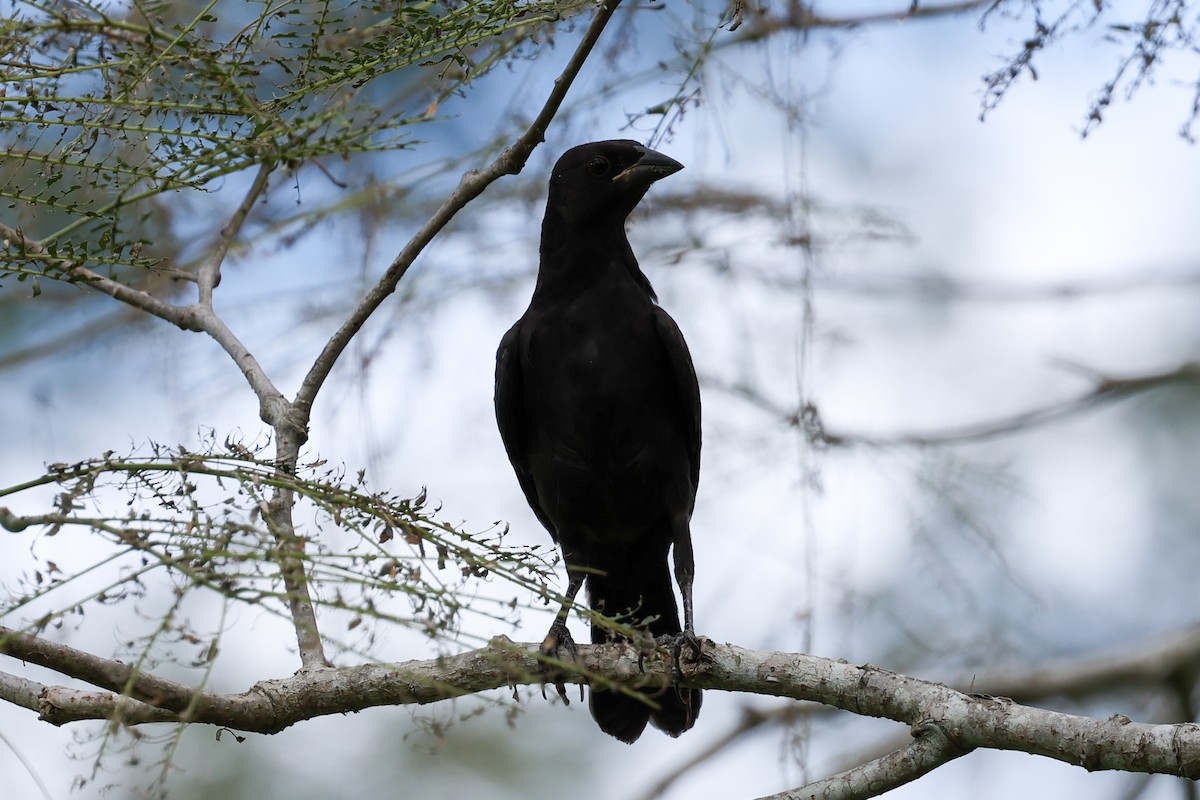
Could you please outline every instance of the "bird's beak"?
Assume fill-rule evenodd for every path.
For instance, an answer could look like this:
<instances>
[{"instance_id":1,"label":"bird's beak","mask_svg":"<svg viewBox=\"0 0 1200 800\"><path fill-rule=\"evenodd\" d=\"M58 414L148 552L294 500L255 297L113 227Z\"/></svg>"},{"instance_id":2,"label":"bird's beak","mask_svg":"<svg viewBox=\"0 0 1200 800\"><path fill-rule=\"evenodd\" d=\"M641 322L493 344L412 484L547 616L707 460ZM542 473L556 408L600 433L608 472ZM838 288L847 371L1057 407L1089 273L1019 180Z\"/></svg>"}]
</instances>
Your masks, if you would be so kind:
<instances>
[{"instance_id":1,"label":"bird's beak","mask_svg":"<svg viewBox=\"0 0 1200 800\"><path fill-rule=\"evenodd\" d=\"M639 160L634 164L621 172L613 178L613 183L634 183L647 186L654 182L677 172L684 168L682 164L663 154L647 148Z\"/></svg>"}]
</instances>

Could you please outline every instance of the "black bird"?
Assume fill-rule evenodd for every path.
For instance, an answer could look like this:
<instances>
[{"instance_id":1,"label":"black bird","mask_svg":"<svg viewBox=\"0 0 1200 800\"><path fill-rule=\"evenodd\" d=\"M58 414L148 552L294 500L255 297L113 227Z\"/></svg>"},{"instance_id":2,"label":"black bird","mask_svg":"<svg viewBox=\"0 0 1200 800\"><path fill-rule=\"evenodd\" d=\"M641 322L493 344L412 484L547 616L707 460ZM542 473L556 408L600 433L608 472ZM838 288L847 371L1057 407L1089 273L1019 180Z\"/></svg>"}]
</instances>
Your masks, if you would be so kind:
<instances>
[{"instance_id":1,"label":"black bird","mask_svg":"<svg viewBox=\"0 0 1200 800\"><path fill-rule=\"evenodd\" d=\"M676 670L683 643L699 654L692 613L693 554L689 527L699 476L701 439L699 390L693 363L679 327L657 303L656 294L636 261L625 233L625 220L654 182L684 168L677 162L630 139L588 143L567 151L553 168L541 237L539 273L531 302L523 316L503 337L497 355L495 403L498 426L508 454L530 507L561 548L568 572L567 598L573 599L586 578L591 608L673 643ZM592 690L589 709L602 730L630 744L638 738L649 721L673 737L691 728L701 705L701 691L676 687L648 696L659 708L616 690ZM542 646L546 654L575 649L566 625L570 604L564 604ZM668 564L671 547L685 615L681 630ZM615 639L603 626L592 624L593 643Z\"/></svg>"}]
</instances>

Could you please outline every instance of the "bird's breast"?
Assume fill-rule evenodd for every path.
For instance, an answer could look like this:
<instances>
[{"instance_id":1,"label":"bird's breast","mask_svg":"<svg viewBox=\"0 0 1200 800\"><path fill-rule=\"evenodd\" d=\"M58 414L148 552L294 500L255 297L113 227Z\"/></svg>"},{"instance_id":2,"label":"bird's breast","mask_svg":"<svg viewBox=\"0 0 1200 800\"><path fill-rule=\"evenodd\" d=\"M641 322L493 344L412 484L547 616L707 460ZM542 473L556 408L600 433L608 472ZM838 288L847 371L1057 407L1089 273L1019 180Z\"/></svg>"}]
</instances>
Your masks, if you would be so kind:
<instances>
[{"instance_id":1,"label":"bird's breast","mask_svg":"<svg viewBox=\"0 0 1200 800\"><path fill-rule=\"evenodd\" d=\"M554 458L563 467L575 467L611 481L659 471L659 461L676 461L684 446L678 422L675 396L653 324L649 303L641 313L562 314L551 324L539 326L541 333L529 342L524 378L526 410L532 423L533 450Z\"/></svg>"},{"instance_id":2,"label":"bird's breast","mask_svg":"<svg viewBox=\"0 0 1200 800\"><path fill-rule=\"evenodd\" d=\"M690 507L695 489L680 396L655 320L656 307L633 281L603 281L593 288L535 300L522 322L521 387L524 450L540 508L561 536L590 541L639 541L661 529L662 520Z\"/></svg>"}]
</instances>

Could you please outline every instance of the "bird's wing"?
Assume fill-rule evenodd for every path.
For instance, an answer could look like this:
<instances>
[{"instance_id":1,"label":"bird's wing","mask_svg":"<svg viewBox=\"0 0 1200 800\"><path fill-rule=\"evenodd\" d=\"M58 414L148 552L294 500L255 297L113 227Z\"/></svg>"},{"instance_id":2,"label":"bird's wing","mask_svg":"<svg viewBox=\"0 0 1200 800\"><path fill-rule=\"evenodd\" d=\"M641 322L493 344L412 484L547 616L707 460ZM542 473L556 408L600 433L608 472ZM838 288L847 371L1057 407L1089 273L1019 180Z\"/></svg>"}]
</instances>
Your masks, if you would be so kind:
<instances>
[{"instance_id":1,"label":"bird's wing","mask_svg":"<svg viewBox=\"0 0 1200 800\"><path fill-rule=\"evenodd\" d=\"M686 440L693 490L698 485L700 466L701 426L700 396L697 375L687 346L679 327L664 309L654 306L654 323L668 367L668 375L674 388L677 415L681 421Z\"/></svg>"},{"instance_id":2,"label":"bird's wing","mask_svg":"<svg viewBox=\"0 0 1200 800\"><path fill-rule=\"evenodd\" d=\"M557 542L557 533L541 506L532 474L527 450L528 442L523 397L521 322L517 321L503 337L497 352L494 402L498 428L508 456L528 503L538 519Z\"/></svg>"}]
</instances>

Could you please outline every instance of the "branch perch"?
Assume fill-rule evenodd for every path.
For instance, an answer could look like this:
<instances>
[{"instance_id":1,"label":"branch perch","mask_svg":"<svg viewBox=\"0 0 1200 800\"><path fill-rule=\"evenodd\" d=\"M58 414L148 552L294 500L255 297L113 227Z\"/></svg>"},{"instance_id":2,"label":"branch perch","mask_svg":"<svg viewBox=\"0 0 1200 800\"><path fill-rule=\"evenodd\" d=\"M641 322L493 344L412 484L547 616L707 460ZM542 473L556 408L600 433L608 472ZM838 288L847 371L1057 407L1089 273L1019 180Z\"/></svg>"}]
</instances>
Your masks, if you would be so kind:
<instances>
[{"instance_id":1,"label":"branch perch","mask_svg":"<svg viewBox=\"0 0 1200 800\"><path fill-rule=\"evenodd\" d=\"M1057 697L1081 699L1105 692L1136 687L1151 691L1165 686L1181 684L1191 686L1200 667L1200 624L1191 626L1116 648L1109 651L1014 668L1001 668L962 675L947 681L947 685L968 693L974 692L1007 697L1022 703L1035 703ZM639 795L640 800L652 800L663 795L669 787L686 774L766 726L785 725L800 717L832 712L833 708L809 703L790 703L767 709L745 708L741 719L711 744L682 761ZM843 760L847 770L865 760L882 758L890 751L905 746L903 732L864 752L859 752ZM1185 713L1182 718L1193 718Z\"/></svg>"},{"instance_id":2,"label":"branch perch","mask_svg":"<svg viewBox=\"0 0 1200 800\"><path fill-rule=\"evenodd\" d=\"M698 664L683 663L683 685L820 702L859 714L895 720L915 729L917 741L889 756L840 776L853 783L884 772L903 783L960 754L978 748L1013 750L1046 756L1091 770L1118 770L1200 777L1200 726L1193 724L1143 724L1118 715L1102 720L1020 705L1008 699L968 693L867 665L860 666L804 654L764 652L703 640L704 659ZM430 660L307 669L287 678L262 681L241 694L206 693L150 674L131 674L133 668L25 634L0 627L0 652L90 682L104 693L41 685L33 704L30 682L1 690L6 698L37 711L41 718L56 725L83 719L109 719L115 711L124 722L183 721L206 723L248 732L275 733L305 719L382 705L425 704L488 690L540 682L536 644L517 644L499 636L485 648ZM643 659L627 644L580 645L580 669L612 684L668 686L672 666L665 650ZM134 697L123 702L114 689L128 685ZM566 679L577 684L586 680L577 674ZM809 793L782 796L834 796ZM0 676L2 686L13 676Z\"/></svg>"}]
</instances>

